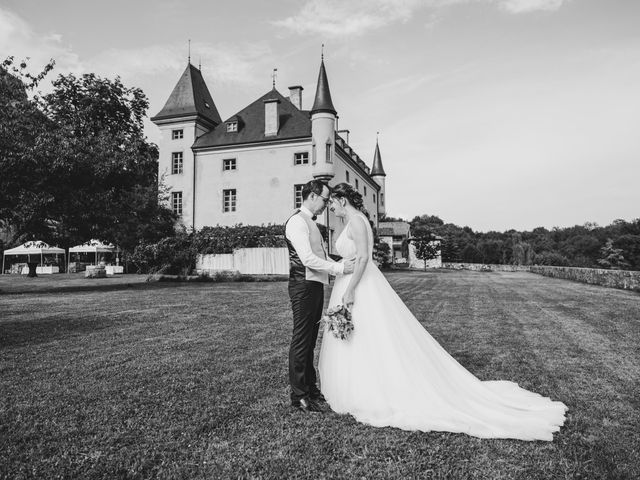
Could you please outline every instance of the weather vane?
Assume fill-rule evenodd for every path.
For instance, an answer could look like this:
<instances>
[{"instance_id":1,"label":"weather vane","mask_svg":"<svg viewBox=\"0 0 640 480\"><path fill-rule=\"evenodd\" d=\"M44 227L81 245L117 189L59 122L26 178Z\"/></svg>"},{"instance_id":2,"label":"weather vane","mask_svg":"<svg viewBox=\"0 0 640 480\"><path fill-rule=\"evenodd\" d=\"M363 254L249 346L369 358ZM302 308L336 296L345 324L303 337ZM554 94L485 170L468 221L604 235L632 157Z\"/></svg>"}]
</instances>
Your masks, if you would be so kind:
<instances>
[{"instance_id":1,"label":"weather vane","mask_svg":"<svg viewBox=\"0 0 640 480\"><path fill-rule=\"evenodd\" d=\"M321 48L321 60L325 59L324 58L324 43L322 43Z\"/></svg>"},{"instance_id":2,"label":"weather vane","mask_svg":"<svg viewBox=\"0 0 640 480\"><path fill-rule=\"evenodd\" d=\"M192 40L188 39L188 63L190 63L191 56L190 53L190 47L191 41Z\"/></svg>"},{"instance_id":3,"label":"weather vane","mask_svg":"<svg viewBox=\"0 0 640 480\"><path fill-rule=\"evenodd\" d=\"M277 73L277 68L274 68L272 74L272 84L274 90L275 88Z\"/></svg>"}]
</instances>

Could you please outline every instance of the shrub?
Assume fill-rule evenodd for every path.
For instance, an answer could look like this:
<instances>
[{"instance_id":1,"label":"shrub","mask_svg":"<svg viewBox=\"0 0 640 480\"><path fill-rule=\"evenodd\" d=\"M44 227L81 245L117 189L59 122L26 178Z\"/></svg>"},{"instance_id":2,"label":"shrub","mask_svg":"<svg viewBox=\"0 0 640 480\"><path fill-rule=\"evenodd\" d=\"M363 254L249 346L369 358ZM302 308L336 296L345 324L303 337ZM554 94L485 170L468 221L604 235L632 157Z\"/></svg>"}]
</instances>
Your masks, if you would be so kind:
<instances>
[{"instance_id":1,"label":"shrub","mask_svg":"<svg viewBox=\"0 0 640 480\"><path fill-rule=\"evenodd\" d=\"M140 243L127 259L138 273L152 273L187 276L195 267L197 254L216 254L231 253L238 248L272 247L285 247L284 225L250 226L236 225L232 227L206 227L196 232L178 231L173 236L165 238L156 243Z\"/></svg>"},{"instance_id":2,"label":"shrub","mask_svg":"<svg viewBox=\"0 0 640 480\"><path fill-rule=\"evenodd\" d=\"M540 265L555 266L569 266L570 263L568 258L556 252L545 251L534 255L534 264Z\"/></svg>"},{"instance_id":3,"label":"shrub","mask_svg":"<svg viewBox=\"0 0 640 480\"><path fill-rule=\"evenodd\" d=\"M268 247L282 247L287 246L284 237L284 225L250 226L244 226L240 224L232 227L226 226L206 227L194 233L194 238L193 243L198 253L205 254L216 254L233 253L234 249L243 248Z\"/></svg>"},{"instance_id":4,"label":"shrub","mask_svg":"<svg viewBox=\"0 0 640 480\"><path fill-rule=\"evenodd\" d=\"M185 232L178 232L175 236L165 238L156 243L150 244L141 243L135 249L129 260L134 264L137 271L147 273L160 273L176 275L188 275L195 266L197 252L194 248L192 239L192 235Z\"/></svg>"}]
</instances>

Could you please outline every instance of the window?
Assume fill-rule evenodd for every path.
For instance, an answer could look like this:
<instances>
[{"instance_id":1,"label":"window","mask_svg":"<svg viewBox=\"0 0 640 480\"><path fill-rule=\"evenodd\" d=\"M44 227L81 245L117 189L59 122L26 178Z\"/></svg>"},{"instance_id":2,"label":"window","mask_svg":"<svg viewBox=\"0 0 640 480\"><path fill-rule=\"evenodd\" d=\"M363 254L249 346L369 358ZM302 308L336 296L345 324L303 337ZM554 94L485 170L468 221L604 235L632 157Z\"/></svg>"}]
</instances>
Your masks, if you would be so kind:
<instances>
[{"instance_id":1,"label":"window","mask_svg":"<svg viewBox=\"0 0 640 480\"><path fill-rule=\"evenodd\" d=\"M373 197L373 202L376 203L376 196L374 192Z\"/></svg>"},{"instance_id":2,"label":"window","mask_svg":"<svg viewBox=\"0 0 640 480\"><path fill-rule=\"evenodd\" d=\"M364 195L366 198L367 193L367 189L365 185L363 188L364 190Z\"/></svg>"},{"instance_id":3,"label":"window","mask_svg":"<svg viewBox=\"0 0 640 480\"><path fill-rule=\"evenodd\" d=\"M300 208L302 205L302 190L304 185L302 184L298 184L294 185L294 208Z\"/></svg>"},{"instance_id":4,"label":"window","mask_svg":"<svg viewBox=\"0 0 640 480\"><path fill-rule=\"evenodd\" d=\"M181 152L173 152L172 155L172 168L171 170L172 174L182 174L183 172L183 153Z\"/></svg>"},{"instance_id":5,"label":"window","mask_svg":"<svg viewBox=\"0 0 640 480\"><path fill-rule=\"evenodd\" d=\"M348 184L350 180L350 176L349 171L344 172L346 173L346 181Z\"/></svg>"},{"instance_id":6,"label":"window","mask_svg":"<svg viewBox=\"0 0 640 480\"><path fill-rule=\"evenodd\" d=\"M227 171L228 170L236 170L236 160L237 159L234 158L230 159L224 159L223 162L223 170Z\"/></svg>"},{"instance_id":7,"label":"window","mask_svg":"<svg viewBox=\"0 0 640 480\"><path fill-rule=\"evenodd\" d=\"M357 178L355 180L355 189L358 190L359 188L359 182Z\"/></svg>"},{"instance_id":8,"label":"window","mask_svg":"<svg viewBox=\"0 0 640 480\"><path fill-rule=\"evenodd\" d=\"M172 192L172 201L171 205L173 212L177 214L178 215L182 215L182 192Z\"/></svg>"},{"instance_id":9,"label":"window","mask_svg":"<svg viewBox=\"0 0 640 480\"><path fill-rule=\"evenodd\" d=\"M177 130L172 130L172 140L182 139L183 137L183 129L175 129Z\"/></svg>"},{"instance_id":10,"label":"window","mask_svg":"<svg viewBox=\"0 0 640 480\"><path fill-rule=\"evenodd\" d=\"M380 200L382 205L384 205L384 195L382 192L380 195Z\"/></svg>"},{"instance_id":11,"label":"window","mask_svg":"<svg viewBox=\"0 0 640 480\"><path fill-rule=\"evenodd\" d=\"M228 122L227 125L227 132L237 132L238 130L238 123L236 122Z\"/></svg>"},{"instance_id":12,"label":"window","mask_svg":"<svg viewBox=\"0 0 640 480\"><path fill-rule=\"evenodd\" d=\"M331 149L331 145L332 144L328 143L326 145L326 163L332 163Z\"/></svg>"},{"instance_id":13,"label":"window","mask_svg":"<svg viewBox=\"0 0 640 480\"><path fill-rule=\"evenodd\" d=\"M294 154L294 164L297 165L305 165L309 163L309 153L307 152L300 152Z\"/></svg>"},{"instance_id":14,"label":"window","mask_svg":"<svg viewBox=\"0 0 640 480\"><path fill-rule=\"evenodd\" d=\"M223 212L236 212L236 189L224 189L223 192Z\"/></svg>"}]
</instances>

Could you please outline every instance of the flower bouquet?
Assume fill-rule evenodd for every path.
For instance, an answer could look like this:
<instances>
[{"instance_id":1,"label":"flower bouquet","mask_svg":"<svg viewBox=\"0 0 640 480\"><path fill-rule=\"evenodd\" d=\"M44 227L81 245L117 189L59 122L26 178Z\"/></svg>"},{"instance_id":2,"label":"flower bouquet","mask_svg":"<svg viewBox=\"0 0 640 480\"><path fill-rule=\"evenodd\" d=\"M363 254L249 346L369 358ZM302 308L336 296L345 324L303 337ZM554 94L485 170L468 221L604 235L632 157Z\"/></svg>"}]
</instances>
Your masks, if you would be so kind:
<instances>
[{"instance_id":1,"label":"flower bouquet","mask_svg":"<svg viewBox=\"0 0 640 480\"><path fill-rule=\"evenodd\" d=\"M321 319L320 323L327 327L328 331L332 332L333 336L339 339L344 340L348 339L354 328L351 316L351 312L345 307L342 305L337 305L327 309L326 314Z\"/></svg>"}]
</instances>

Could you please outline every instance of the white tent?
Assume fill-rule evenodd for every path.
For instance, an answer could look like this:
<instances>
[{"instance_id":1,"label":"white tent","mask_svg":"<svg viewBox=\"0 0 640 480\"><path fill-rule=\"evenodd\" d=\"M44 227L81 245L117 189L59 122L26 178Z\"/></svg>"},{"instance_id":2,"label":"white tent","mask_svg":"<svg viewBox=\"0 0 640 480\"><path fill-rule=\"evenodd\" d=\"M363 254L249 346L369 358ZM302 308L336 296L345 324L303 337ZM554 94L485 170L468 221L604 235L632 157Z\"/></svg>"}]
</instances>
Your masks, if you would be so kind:
<instances>
[{"instance_id":1,"label":"white tent","mask_svg":"<svg viewBox=\"0 0 640 480\"><path fill-rule=\"evenodd\" d=\"M10 249L4 251L3 256L2 273L4 273L5 260L5 256L10 255L40 255L40 265L42 266L44 262L43 257L47 254L65 255L65 250L57 247L53 247L42 241L29 241L17 247Z\"/></svg>"},{"instance_id":2,"label":"white tent","mask_svg":"<svg viewBox=\"0 0 640 480\"><path fill-rule=\"evenodd\" d=\"M69 257L68 261L67 272L69 271L69 265L72 253L95 253L95 264L99 263L98 262L98 253L112 253L117 251L117 247L111 244L106 244L98 240L93 239L85 243L74 247L69 248Z\"/></svg>"}]
</instances>

